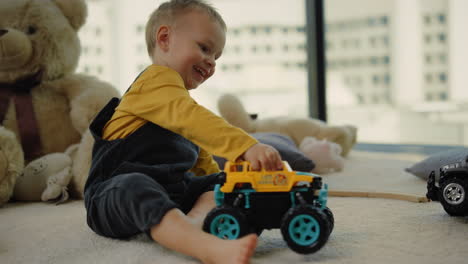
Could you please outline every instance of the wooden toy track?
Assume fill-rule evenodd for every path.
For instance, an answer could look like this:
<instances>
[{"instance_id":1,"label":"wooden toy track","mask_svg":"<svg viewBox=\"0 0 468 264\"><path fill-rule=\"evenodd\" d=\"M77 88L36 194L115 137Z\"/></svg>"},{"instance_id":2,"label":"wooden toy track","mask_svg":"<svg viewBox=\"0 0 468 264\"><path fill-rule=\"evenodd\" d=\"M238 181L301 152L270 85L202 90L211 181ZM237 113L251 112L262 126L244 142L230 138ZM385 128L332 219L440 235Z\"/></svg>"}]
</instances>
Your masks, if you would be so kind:
<instances>
[{"instance_id":1,"label":"wooden toy track","mask_svg":"<svg viewBox=\"0 0 468 264\"><path fill-rule=\"evenodd\" d=\"M425 196L421 196L409 194L394 193L388 192L380 192L362 191L358 191L336 190L332 190L332 189L328 191L329 196L340 197L355 197L374 198L378 198L391 199L400 200L418 203L424 203L429 201Z\"/></svg>"}]
</instances>

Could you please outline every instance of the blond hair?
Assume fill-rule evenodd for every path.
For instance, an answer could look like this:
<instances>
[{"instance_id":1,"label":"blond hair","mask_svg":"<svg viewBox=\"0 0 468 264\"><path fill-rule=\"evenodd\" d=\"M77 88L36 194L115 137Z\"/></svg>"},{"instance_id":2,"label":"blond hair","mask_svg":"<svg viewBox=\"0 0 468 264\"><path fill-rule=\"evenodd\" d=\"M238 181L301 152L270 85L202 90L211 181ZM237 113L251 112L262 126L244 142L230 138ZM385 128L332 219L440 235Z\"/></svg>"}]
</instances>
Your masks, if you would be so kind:
<instances>
[{"instance_id":1,"label":"blond hair","mask_svg":"<svg viewBox=\"0 0 468 264\"><path fill-rule=\"evenodd\" d=\"M161 25L166 24L173 24L179 14L180 15L188 11L199 10L205 12L213 19L226 31L226 25L220 14L219 14L215 8L203 0L171 0L160 5L150 16L148 21L146 25L146 38L147 50L150 57L153 57L153 52L156 45L156 32Z\"/></svg>"}]
</instances>

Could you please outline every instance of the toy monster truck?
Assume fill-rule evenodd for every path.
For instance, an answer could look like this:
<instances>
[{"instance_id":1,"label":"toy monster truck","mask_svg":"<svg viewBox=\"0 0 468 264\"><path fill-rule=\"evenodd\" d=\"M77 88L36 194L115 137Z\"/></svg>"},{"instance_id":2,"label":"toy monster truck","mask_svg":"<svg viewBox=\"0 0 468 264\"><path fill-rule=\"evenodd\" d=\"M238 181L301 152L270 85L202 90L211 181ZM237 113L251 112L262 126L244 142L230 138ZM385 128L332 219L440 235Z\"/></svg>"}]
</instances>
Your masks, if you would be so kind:
<instances>
[{"instance_id":1,"label":"toy monster truck","mask_svg":"<svg viewBox=\"0 0 468 264\"><path fill-rule=\"evenodd\" d=\"M438 182L436 178L435 171L432 171L428 179L427 190L427 198L434 201L440 201L445 211L452 216L468 216L468 201L467 197L468 185L468 156L462 161L446 165L439 169L440 171L440 176Z\"/></svg>"},{"instance_id":2,"label":"toy monster truck","mask_svg":"<svg viewBox=\"0 0 468 264\"><path fill-rule=\"evenodd\" d=\"M277 171L251 171L249 162L240 162L236 163L226 162L224 171L221 175L220 182L215 188L215 199L217 207L210 211L205 219L203 229L207 232L224 239L236 239L250 233L260 234L264 229L280 228L283 238L291 249L298 253L309 254L317 251L326 243L334 225L334 218L330 209L326 206L328 193L326 183L323 188L321 178L316 174L292 171L288 163L284 162L283 170Z\"/></svg>"}]
</instances>

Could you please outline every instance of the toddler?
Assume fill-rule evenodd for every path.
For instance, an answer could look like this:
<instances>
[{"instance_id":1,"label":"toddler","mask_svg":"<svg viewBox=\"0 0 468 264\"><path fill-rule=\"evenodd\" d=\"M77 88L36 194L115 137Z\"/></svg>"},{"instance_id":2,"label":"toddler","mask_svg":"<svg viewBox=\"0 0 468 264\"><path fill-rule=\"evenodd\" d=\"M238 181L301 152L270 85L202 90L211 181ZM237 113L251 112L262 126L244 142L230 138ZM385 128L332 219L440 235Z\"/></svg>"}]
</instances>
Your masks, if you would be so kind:
<instances>
[{"instance_id":1,"label":"toddler","mask_svg":"<svg viewBox=\"0 0 468 264\"><path fill-rule=\"evenodd\" d=\"M214 207L213 186L217 181L220 171L211 154L233 160L243 159L251 162L253 170L263 168L270 170L281 169L282 165L280 154L272 147L258 142L241 129L231 126L224 120L198 104L190 97L189 90L196 88L215 73L216 60L221 56L225 43L226 24L216 10L202 0L172 0L159 6L150 17L146 29L147 48L153 63L140 74L121 99L113 98L95 118L89 127L95 139L90 174L85 187L85 202L88 226L99 235L116 238L126 238L145 231L153 240L166 247L197 259L205 263L248 263L256 247L257 238L254 233L235 240L224 240L202 231L202 223L208 212Z\"/></svg>"}]
</instances>

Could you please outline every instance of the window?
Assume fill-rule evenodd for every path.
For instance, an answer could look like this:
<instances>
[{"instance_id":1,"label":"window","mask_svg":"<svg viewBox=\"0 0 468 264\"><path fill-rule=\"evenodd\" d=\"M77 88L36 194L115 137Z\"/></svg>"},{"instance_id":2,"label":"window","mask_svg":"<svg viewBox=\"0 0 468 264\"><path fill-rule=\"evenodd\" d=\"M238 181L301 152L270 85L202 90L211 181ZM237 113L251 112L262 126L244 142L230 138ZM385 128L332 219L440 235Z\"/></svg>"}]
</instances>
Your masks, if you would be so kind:
<instances>
[{"instance_id":1,"label":"window","mask_svg":"<svg viewBox=\"0 0 468 264\"><path fill-rule=\"evenodd\" d=\"M259 114L260 118L283 115L296 116L307 116L307 55L305 17L305 0L300 0L209 0L223 17L228 27L225 51L217 63L217 73L199 88L190 92L198 102L217 113L217 98L225 93L233 93L238 95L249 112ZM146 20L150 14L164 0L138 0L138 4L131 0L120 0L118 5L111 0L98 0L88 2L88 19L82 31L91 28L90 33L81 35L82 47L101 47L101 53L96 55L89 52L82 52L81 65L95 65L102 64L102 75L98 76L118 87L121 91L125 91L140 71L150 64L146 49L145 36L145 28ZM100 33L95 33L98 27ZM83 66L78 69L83 71Z\"/></svg>"},{"instance_id":2,"label":"window","mask_svg":"<svg viewBox=\"0 0 468 264\"><path fill-rule=\"evenodd\" d=\"M143 24L140 24L136 26L136 32L138 35L144 33L145 27Z\"/></svg>"},{"instance_id":3,"label":"window","mask_svg":"<svg viewBox=\"0 0 468 264\"><path fill-rule=\"evenodd\" d=\"M252 35L256 35L257 33L257 27L253 26L251 28L250 26L250 31Z\"/></svg>"},{"instance_id":4,"label":"window","mask_svg":"<svg viewBox=\"0 0 468 264\"><path fill-rule=\"evenodd\" d=\"M468 42L464 28L468 25L468 17L465 13L468 8L468 1L434 0L429 1L423 0L400 1L396 0L326 0L324 11L326 29L325 41L332 43L337 39L356 38L363 43L367 42L368 46L362 49L348 49L348 44L326 49L327 66L337 61L343 61L350 57L367 58L366 63L360 64L340 64L340 67L327 67L326 81L327 107L327 122L340 124L349 123L358 126L360 142L376 143L442 145L468 145L468 95L466 91L468 60L468 52L466 48ZM367 21L359 27L343 26L337 31L335 26L341 23L351 25L350 21ZM347 77L351 74L364 77L363 82L354 82ZM371 113L377 113L380 118L376 118Z\"/></svg>"},{"instance_id":5,"label":"window","mask_svg":"<svg viewBox=\"0 0 468 264\"><path fill-rule=\"evenodd\" d=\"M425 24L429 25L431 22L431 17L429 15L425 15L423 16L424 22Z\"/></svg>"},{"instance_id":6,"label":"window","mask_svg":"<svg viewBox=\"0 0 468 264\"><path fill-rule=\"evenodd\" d=\"M309 83L325 77L327 99L320 99L319 103L326 104L327 122L338 124L348 123L359 127L359 140L364 142L404 144L408 143L468 145L468 122L460 117L468 116L468 95L466 91L468 55L466 33L468 1L427 0L313 0L209 0L222 15L228 26L227 41L224 54L217 62L218 72L199 89L192 91L193 96L203 105L216 112L217 98L224 93L237 94L249 112L258 114L262 118L284 115L293 116L307 116L311 106L307 89ZM91 73L101 71L100 77L124 91L139 72L150 63L144 41L144 25L149 14L163 0L139 0L136 6L132 0L120 0L118 6L111 0L88 1L89 16L80 36L83 48L79 69ZM311 76L307 69L314 66L310 61L311 46L307 42L308 32L306 10L307 4L323 1L324 28L327 32L323 36L325 73ZM443 133L439 126L450 122L450 133ZM379 119L369 112L378 111ZM97 65L102 65L102 70L94 70ZM99 54L94 54L97 47L101 48Z\"/></svg>"},{"instance_id":7,"label":"window","mask_svg":"<svg viewBox=\"0 0 468 264\"><path fill-rule=\"evenodd\" d=\"M443 43L444 41L445 43L446 38L446 34L444 33L439 33L438 35L439 41Z\"/></svg>"},{"instance_id":8,"label":"window","mask_svg":"<svg viewBox=\"0 0 468 264\"><path fill-rule=\"evenodd\" d=\"M440 24L445 24L446 20L446 18L445 14L440 14L439 13L438 18Z\"/></svg>"},{"instance_id":9,"label":"window","mask_svg":"<svg viewBox=\"0 0 468 264\"><path fill-rule=\"evenodd\" d=\"M446 73L441 73L440 72L439 77L440 82L446 82L447 80L447 78Z\"/></svg>"}]
</instances>

